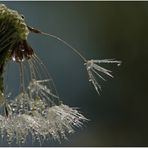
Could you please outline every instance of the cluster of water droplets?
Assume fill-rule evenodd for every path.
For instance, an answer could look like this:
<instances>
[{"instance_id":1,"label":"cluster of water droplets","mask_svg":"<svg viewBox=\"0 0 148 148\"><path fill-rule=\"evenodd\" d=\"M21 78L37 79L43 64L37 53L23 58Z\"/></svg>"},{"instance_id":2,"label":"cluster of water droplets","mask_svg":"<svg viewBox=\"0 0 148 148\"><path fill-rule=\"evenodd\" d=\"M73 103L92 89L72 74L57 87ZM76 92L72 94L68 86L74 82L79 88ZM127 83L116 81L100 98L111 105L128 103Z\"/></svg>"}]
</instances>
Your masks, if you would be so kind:
<instances>
[{"instance_id":1,"label":"cluster of water droplets","mask_svg":"<svg viewBox=\"0 0 148 148\"><path fill-rule=\"evenodd\" d=\"M52 80L48 73L48 79L40 79L38 72L37 67L42 69L40 69L40 74L44 77L41 73L42 70L45 71L42 66L39 66L40 63L36 64L33 58L24 63L21 63L22 69L24 69L20 79L23 79L20 85L22 88L20 92L16 95L14 99L6 99L4 107L5 114L0 116L0 126L1 138L6 137L9 144L13 143L14 141L18 144L22 144L26 142L26 140L29 135L32 137L32 141L37 141L41 143L42 140L49 139L53 139L60 142L62 138L63 139L67 139L68 134L74 133L75 129L82 127L83 123L88 120L75 108L69 107L68 105L64 105L59 99L59 97L56 93L52 85ZM25 64L31 69L28 71L31 76L27 86L23 81L25 81ZM30 64L31 62L35 64L31 65Z\"/></svg>"},{"instance_id":2,"label":"cluster of water droplets","mask_svg":"<svg viewBox=\"0 0 148 148\"><path fill-rule=\"evenodd\" d=\"M112 71L105 68L100 65L101 64L117 64L117 66L120 66L121 65L121 61L116 60L112 59L95 60L94 60L92 59L87 61L83 64L86 65L87 73L88 71L89 80L93 85L98 94L100 94L101 89L101 85L98 82L96 76L100 78L105 81L106 81L106 80L103 75L106 75L112 78L113 78Z\"/></svg>"}]
</instances>

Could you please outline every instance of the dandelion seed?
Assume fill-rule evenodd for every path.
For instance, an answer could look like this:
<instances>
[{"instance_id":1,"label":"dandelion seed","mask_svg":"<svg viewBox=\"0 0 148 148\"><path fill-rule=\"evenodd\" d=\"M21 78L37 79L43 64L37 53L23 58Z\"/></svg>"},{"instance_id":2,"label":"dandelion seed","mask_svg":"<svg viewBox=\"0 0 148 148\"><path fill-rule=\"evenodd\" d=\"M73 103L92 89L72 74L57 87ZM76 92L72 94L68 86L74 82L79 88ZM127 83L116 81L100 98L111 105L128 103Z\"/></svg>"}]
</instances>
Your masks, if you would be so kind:
<instances>
[{"instance_id":1,"label":"dandelion seed","mask_svg":"<svg viewBox=\"0 0 148 148\"><path fill-rule=\"evenodd\" d=\"M120 66L121 65L121 61L119 61L112 59L105 59L103 60L89 60L83 65L86 65L87 73L88 71L89 80L93 85L98 94L100 94L101 87L97 81L96 77L94 75L98 76L99 77L103 80L106 81L105 79L100 73L107 75L112 78L113 78L113 75L110 73L113 72L100 66L97 64L106 63L114 63L118 65L116 66Z\"/></svg>"},{"instance_id":2,"label":"dandelion seed","mask_svg":"<svg viewBox=\"0 0 148 148\"><path fill-rule=\"evenodd\" d=\"M26 135L27 136L29 131L28 130L28 126L21 116L17 115L17 116L12 115L14 116L3 117L5 116L0 116L0 128L2 136L4 136L6 133L8 143L11 144L14 140L15 142L15 139L18 144L20 143L24 143L26 139Z\"/></svg>"},{"instance_id":3,"label":"dandelion seed","mask_svg":"<svg viewBox=\"0 0 148 148\"><path fill-rule=\"evenodd\" d=\"M66 105L62 104L58 106L57 105L50 108L48 108L46 116L47 122L49 125L50 134L52 135L53 139L60 141L61 138L65 138L66 140L67 136L65 136L69 133L74 133L76 127L80 127L84 124L82 123L89 120L86 118L75 109L72 108Z\"/></svg>"},{"instance_id":4,"label":"dandelion seed","mask_svg":"<svg viewBox=\"0 0 148 148\"><path fill-rule=\"evenodd\" d=\"M49 81L47 80L37 80L33 79L30 83L28 87L28 88L30 91L31 98L34 96L38 98L43 97L50 101L51 101L52 104L52 101L48 99L50 99L50 97L59 98L59 97L52 93L50 89L46 87L48 86L45 85L41 83L44 83Z\"/></svg>"}]
</instances>

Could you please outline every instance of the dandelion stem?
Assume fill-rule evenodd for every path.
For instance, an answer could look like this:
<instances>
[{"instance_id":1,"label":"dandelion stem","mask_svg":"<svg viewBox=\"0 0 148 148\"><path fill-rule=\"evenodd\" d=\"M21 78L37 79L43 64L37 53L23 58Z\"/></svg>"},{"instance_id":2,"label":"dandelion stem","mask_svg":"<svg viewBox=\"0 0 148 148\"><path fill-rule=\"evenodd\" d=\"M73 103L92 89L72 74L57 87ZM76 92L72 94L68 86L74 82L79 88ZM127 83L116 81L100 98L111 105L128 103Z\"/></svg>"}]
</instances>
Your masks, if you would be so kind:
<instances>
[{"instance_id":1,"label":"dandelion stem","mask_svg":"<svg viewBox=\"0 0 148 148\"><path fill-rule=\"evenodd\" d=\"M21 92L25 92L25 87L24 78L24 74L23 63L21 62L19 63L20 69L20 90Z\"/></svg>"},{"instance_id":2,"label":"dandelion stem","mask_svg":"<svg viewBox=\"0 0 148 148\"><path fill-rule=\"evenodd\" d=\"M3 92L3 69L4 65L2 64L0 64L0 93Z\"/></svg>"},{"instance_id":3,"label":"dandelion stem","mask_svg":"<svg viewBox=\"0 0 148 148\"><path fill-rule=\"evenodd\" d=\"M56 39L60 41L70 48L78 55L79 55L80 58L85 62L87 62L86 58L75 48L73 47L67 42L59 37L52 34L46 33L39 30L33 29L35 28L28 27L30 31L36 33L40 33L44 35L46 35Z\"/></svg>"},{"instance_id":4,"label":"dandelion stem","mask_svg":"<svg viewBox=\"0 0 148 148\"><path fill-rule=\"evenodd\" d=\"M4 89L3 86L3 78L4 68L7 57L7 55L8 53L4 51L0 52L0 90L3 94Z\"/></svg>"}]
</instances>

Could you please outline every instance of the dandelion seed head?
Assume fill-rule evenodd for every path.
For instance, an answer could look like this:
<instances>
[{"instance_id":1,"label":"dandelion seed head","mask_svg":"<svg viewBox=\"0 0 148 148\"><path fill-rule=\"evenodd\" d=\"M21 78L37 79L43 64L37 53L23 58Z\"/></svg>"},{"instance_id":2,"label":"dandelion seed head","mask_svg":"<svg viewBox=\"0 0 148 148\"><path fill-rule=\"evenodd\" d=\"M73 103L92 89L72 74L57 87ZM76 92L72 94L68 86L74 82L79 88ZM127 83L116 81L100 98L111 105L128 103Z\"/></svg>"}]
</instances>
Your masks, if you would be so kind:
<instances>
[{"instance_id":1,"label":"dandelion seed head","mask_svg":"<svg viewBox=\"0 0 148 148\"><path fill-rule=\"evenodd\" d=\"M4 4L0 4L0 21L3 23L0 23L2 27L3 24L5 24L5 28L9 27L10 31L11 31L12 28L15 29L16 35L15 33L16 37L15 35L16 38L18 35L18 39L22 39L23 40L27 39L27 37L29 33L29 31L27 26L24 20L24 18L22 18L22 17L17 11L7 8Z\"/></svg>"},{"instance_id":2,"label":"dandelion seed head","mask_svg":"<svg viewBox=\"0 0 148 148\"><path fill-rule=\"evenodd\" d=\"M38 33L50 36L60 41L73 50L83 61L88 73L89 80L93 85L98 94L100 94L101 87L97 80L97 76L104 80L105 80L104 75L111 77L113 78L112 71L102 67L100 63L114 63L118 65L116 66L121 66L121 61L117 61L113 59L95 60L88 60L74 48L68 43L62 39L54 35L42 32L26 25L25 21L23 16L16 11L8 8L4 5L0 3L0 53L2 58L3 56L4 61L0 62L0 83L3 84L3 68L7 60L13 63L17 63L19 66L19 70L20 80L19 89L16 96L15 96L10 99L6 97L6 93L2 86L0 86L0 105L2 111L0 117L0 132L2 138L6 137L9 144L14 141L18 144L25 143L28 135L31 135L33 141L37 140L41 143L41 136L43 139L47 138L56 140L60 142L62 138L63 139L67 139L68 134L74 133L77 128L81 128L84 122L89 121L81 114L77 108L71 107L62 103L61 102L52 79L46 67L43 63L38 57L35 53L31 46L27 42L27 37L30 32ZM12 77L12 71L11 74Z\"/></svg>"},{"instance_id":3,"label":"dandelion seed head","mask_svg":"<svg viewBox=\"0 0 148 148\"><path fill-rule=\"evenodd\" d=\"M21 14L20 15L17 11L7 8L5 5L1 4L0 5L0 52L8 53L7 54L7 59L11 58L13 61L18 62L22 62L31 58L33 54L33 50L28 44L26 40L29 33L29 30L27 24L26 24L24 19Z\"/></svg>"}]
</instances>

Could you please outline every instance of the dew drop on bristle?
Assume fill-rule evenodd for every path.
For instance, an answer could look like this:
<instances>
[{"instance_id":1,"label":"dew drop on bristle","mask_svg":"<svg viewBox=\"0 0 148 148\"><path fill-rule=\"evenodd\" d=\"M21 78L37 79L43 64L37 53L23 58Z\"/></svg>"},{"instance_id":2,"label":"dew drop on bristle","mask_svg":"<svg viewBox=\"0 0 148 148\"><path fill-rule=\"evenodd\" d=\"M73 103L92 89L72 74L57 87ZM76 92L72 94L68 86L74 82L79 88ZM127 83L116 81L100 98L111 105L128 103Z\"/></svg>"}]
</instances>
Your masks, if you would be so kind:
<instances>
[{"instance_id":1,"label":"dew drop on bristle","mask_svg":"<svg viewBox=\"0 0 148 148\"><path fill-rule=\"evenodd\" d=\"M118 67L121 66L122 63L121 62L117 64Z\"/></svg>"}]
</instances>

